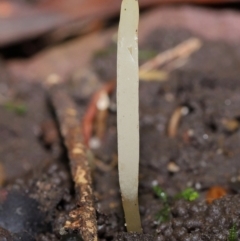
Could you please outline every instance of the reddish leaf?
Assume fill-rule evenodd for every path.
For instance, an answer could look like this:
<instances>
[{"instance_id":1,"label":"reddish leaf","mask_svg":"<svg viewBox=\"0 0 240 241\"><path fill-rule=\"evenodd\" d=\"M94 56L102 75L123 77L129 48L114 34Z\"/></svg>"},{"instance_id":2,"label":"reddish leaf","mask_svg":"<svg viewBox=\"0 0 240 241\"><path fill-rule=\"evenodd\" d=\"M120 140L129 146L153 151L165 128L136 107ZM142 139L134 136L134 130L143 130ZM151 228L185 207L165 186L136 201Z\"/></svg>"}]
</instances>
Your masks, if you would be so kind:
<instances>
[{"instance_id":1,"label":"reddish leaf","mask_svg":"<svg viewBox=\"0 0 240 241\"><path fill-rule=\"evenodd\" d=\"M213 201L222 197L226 195L227 193L226 189L222 188L224 187L218 186L215 186L211 187L208 191L206 196L206 200L209 204L213 202Z\"/></svg>"}]
</instances>

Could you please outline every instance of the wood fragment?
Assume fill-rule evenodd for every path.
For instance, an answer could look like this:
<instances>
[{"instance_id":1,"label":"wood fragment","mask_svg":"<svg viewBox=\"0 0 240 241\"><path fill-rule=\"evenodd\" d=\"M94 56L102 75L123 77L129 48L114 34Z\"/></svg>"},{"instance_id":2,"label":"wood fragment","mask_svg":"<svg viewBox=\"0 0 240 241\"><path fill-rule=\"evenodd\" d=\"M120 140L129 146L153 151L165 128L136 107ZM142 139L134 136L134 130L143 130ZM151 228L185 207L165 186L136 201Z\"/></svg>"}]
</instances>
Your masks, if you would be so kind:
<instances>
[{"instance_id":1,"label":"wood fragment","mask_svg":"<svg viewBox=\"0 0 240 241\"><path fill-rule=\"evenodd\" d=\"M228 132L232 133L238 130L239 129L239 125L240 125L238 120L236 119L230 119L224 118L221 122L224 128L224 130L226 130Z\"/></svg>"},{"instance_id":2,"label":"wood fragment","mask_svg":"<svg viewBox=\"0 0 240 241\"><path fill-rule=\"evenodd\" d=\"M86 155L86 150L83 141L83 136L78 114L75 105L68 95L58 86L55 86L49 89L50 99L54 108L59 123L61 135L62 135L67 151L70 162L71 170L74 182L77 202L76 208L69 213L69 217L61 231L62 234L69 232L76 232L80 234L84 241L97 241L97 232L96 213L93 198L92 183L89 164Z\"/></svg>"},{"instance_id":3,"label":"wood fragment","mask_svg":"<svg viewBox=\"0 0 240 241\"><path fill-rule=\"evenodd\" d=\"M107 164L100 160L96 159L95 162L96 165L98 169L104 172L108 172L112 170L117 166L118 160L117 156L113 156L112 158L112 162L111 160L110 164Z\"/></svg>"},{"instance_id":4,"label":"wood fragment","mask_svg":"<svg viewBox=\"0 0 240 241\"><path fill-rule=\"evenodd\" d=\"M97 113L96 117L95 130L95 134L97 138L101 141L103 138L105 134L107 127L108 110L107 109L103 111L102 110L98 110Z\"/></svg>"},{"instance_id":5,"label":"wood fragment","mask_svg":"<svg viewBox=\"0 0 240 241\"><path fill-rule=\"evenodd\" d=\"M170 138L174 138L177 134L178 127L182 116L182 108L184 107L180 107L176 108L170 118L167 130L167 133Z\"/></svg>"},{"instance_id":6,"label":"wood fragment","mask_svg":"<svg viewBox=\"0 0 240 241\"><path fill-rule=\"evenodd\" d=\"M95 119L95 134L97 138L101 141L103 138L105 134L107 128L108 110L110 103L109 97L107 92L102 92L97 103L97 113Z\"/></svg>"},{"instance_id":7,"label":"wood fragment","mask_svg":"<svg viewBox=\"0 0 240 241\"><path fill-rule=\"evenodd\" d=\"M142 71L140 70L139 74L140 80L147 81L157 81L162 82L168 80L168 73L166 71L158 70L152 70L148 72Z\"/></svg>"},{"instance_id":8,"label":"wood fragment","mask_svg":"<svg viewBox=\"0 0 240 241\"><path fill-rule=\"evenodd\" d=\"M13 241L13 238L9 231L1 227L0 228L0 240L11 241Z\"/></svg>"}]
</instances>

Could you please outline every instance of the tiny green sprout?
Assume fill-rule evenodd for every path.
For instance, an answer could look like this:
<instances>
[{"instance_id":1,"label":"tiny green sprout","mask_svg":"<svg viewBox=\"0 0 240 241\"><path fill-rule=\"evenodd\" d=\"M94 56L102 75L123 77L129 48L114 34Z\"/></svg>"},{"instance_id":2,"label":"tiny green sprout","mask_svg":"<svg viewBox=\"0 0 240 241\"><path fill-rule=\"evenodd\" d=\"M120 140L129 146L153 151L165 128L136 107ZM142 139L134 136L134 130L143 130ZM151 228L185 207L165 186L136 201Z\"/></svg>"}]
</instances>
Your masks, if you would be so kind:
<instances>
[{"instance_id":1,"label":"tiny green sprout","mask_svg":"<svg viewBox=\"0 0 240 241\"><path fill-rule=\"evenodd\" d=\"M167 222L170 218L170 208L168 204L164 204L164 207L157 213L156 218L158 223Z\"/></svg>"},{"instance_id":2,"label":"tiny green sprout","mask_svg":"<svg viewBox=\"0 0 240 241\"><path fill-rule=\"evenodd\" d=\"M155 195L162 200L163 204L163 208L157 213L156 218L158 223L160 223L168 221L170 218L170 207L168 201L168 197L167 195L162 188L157 185L156 185L152 187Z\"/></svg>"},{"instance_id":3,"label":"tiny green sprout","mask_svg":"<svg viewBox=\"0 0 240 241\"><path fill-rule=\"evenodd\" d=\"M23 115L27 113L27 109L26 105L25 105L21 103L16 103L12 101L9 101L4 104L4 108L8 110L9 111L11 111L19 115Z\"/></svg>"},{"instance_id":4,"label":"tiny green sprout","mask_svg":"<svg viewBox=\"0 0 240 241\"><path fill-rule=\"evenodd\" d=\"M168 196L167 198L167 194L163 191L162 187L161 189L158 185L154 185L156 186L153 186L153 190L156 196L160 198L163 202L167 202Z\"/></svg>"},{"instance_id":5,"label":"tiny green sprout","mask_svg":"<svg viewBox=\"0 0 240 241\"><path fill-rule=\"evenodd\" d=\"M236 224L232 224L234 225L229 229L228 241L237 241L238 237L237 233Z\"/></svg>"},{"instance_id":6,"label":"tiny green sprout","mask_svg":"<svg viewBox=\"0 0 240 241\"><path fill-rule=\"evenodd\" d=\"M199 196L199 193L192 188L187 188L175 196L176 199L183 199L188 201L192 201L196 200Z\"/></svg>"}]
</instances>

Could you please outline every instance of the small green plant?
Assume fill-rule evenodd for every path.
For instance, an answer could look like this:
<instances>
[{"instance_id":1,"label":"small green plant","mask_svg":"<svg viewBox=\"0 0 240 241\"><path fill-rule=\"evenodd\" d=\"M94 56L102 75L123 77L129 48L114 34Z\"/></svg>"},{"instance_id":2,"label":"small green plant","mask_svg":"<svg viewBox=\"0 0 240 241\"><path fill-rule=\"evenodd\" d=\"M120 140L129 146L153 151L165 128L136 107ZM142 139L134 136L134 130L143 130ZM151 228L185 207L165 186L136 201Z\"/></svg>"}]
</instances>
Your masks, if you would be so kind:
<instances>
[{"instance_id":1,"label":"small green plant","mask_svg":"<svg viewBox=\"0 0 240 241\"><path fill-rule=\"evenodd\" d=\"M163 191L162 187L161 189L158 185L154 186L153 185L153 190L156 196L160 198L163 202L167 202L168 196L167 198L167 194Z\"/></svg>"},{"instance_id":2,"label":"small green plant","mask_svg":"<svg viewBox=\"0 0 240 241\"><path fill-rule=\"evenodd\" d=\"M13 102L14 101L9 101L5 103L3 104L5 105L3 105L6 110L13 112L19 115L25 115L27 112L27 108L25 104Z\"/></svg>"},{"instance_id":3,"label":"small green plant","mask_svg":"<svg viewBox=\"0 0 240 241\"><path fill-rule=\"evenodd\" d=\"M196 200L199 196L199 193L192 188L187 188L175 196L176 199L183 199L187 201L192 201Z\"/></svg>"},{"instance_id":4,"label":"small green plant","mask_svg":"<svg viewBox=\"0 0 240 241\"><path fill-rule=\"evenodd\" d=\"M157 213L156 218L157 222L159 223L166 222L170 219L170 208L168 204L164 204L164 207Z\"/></svg>"},{"instance_id":5,"label":"small green plant","mask_svg":"<svg viewBox=\"0 0 240 241\"><path fill-rule=\"evenodd\" d=\"M168 221L170 219L171 215L170 211L171 211L169 202L170 204L169 198L165 191L159 186L158 185L154 185L153 187L153 191L156 196L163 202L163 208L157 213L156 218L159 223ZM193 201L197 199L199 197L199 193L197 192L192 188L186 188L186 189L182 191L173 198L176 199L183 199L187 201Z\"/></svg>"},{"instance_id":6,"label":"small green plant","mask_svg":"<svg viewBox=\"0 0 240 241\"><path fill-rule=\"evenodd\" d=\"M238 240L238 236L237 231L236 224L232 224L234 225L229 229L228 241L237 241Z\"/></svg>"},{"instance_id":7,"label":"small green plant","mask_svg":"<svg viewBox=\"0 0 240 241\"><path fill-rule=\"evenodd\" d=\"M153 187L153 191L156 196L162 200L163 204L163 208L157 213L156 218L158 223L160 223L168 221L170 218L170 208L168 200L168 196L167 195L162 188L157 185L156 185L154 186Z\"/></svg>"}]
</instances>

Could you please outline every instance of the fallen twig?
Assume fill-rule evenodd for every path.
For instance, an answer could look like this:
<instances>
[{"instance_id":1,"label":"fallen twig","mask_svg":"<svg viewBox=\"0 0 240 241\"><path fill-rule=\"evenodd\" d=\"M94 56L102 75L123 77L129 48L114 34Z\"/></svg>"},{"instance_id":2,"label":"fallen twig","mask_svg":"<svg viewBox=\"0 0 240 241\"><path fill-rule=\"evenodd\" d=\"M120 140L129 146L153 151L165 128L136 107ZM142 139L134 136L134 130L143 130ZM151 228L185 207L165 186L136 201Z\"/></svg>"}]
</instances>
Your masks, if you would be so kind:
<instances>
[{"instance_id":1,"label":"fallen twig","mask_svg":"<svg viewBox=\"0 0 240 241\"><path fill-rule=\"evenodd\" d=\"M165 51L157 55L157 56L143 64L140 68L140 75L142 72L142 74L149 71L157 68L177 59L181 58L185 59L200 48L202 44L200 40L196 38L191 38L170 49Z\"/></svg>"},{"instance_id":2,"label":"fallen twig","mask_svg":"<svg viewBox=\"0 0 240 241\"><path fill-rule=\"evenodd\" d=\"M180 121L182 117L183 116L187 114L188 114L189 109L185 106L181 106L177 108L176 108L170 118L167 130L167 133L170 138L174 138L177 134L178 129Z\"/></svg>"},{"instance_id":3,"label":"fallen twig","mask_svg":"<svg viewBox=\"0 0 240 241\"><path fill-rule=\"evenodd\" d=\"M94 206L91 175L88 161L86 155L85 147L83 144L83 137L81 127L80 128L78 113L73 102L65 92L58 87L55 86L49 89L50 98L56 113L58 120L62 137L63 137L65 146L66 146L70 163L72 175L75 183L75 189L77 201L76 208L69 213L69 217L61 231L61 235L67 232L77 232L80 234L84 241L97 241L97 231L96 214Z\"/></svg>"},{"instance_id":4,"label":"fallen twig","mask_svg":"<svg viewBox=\"0 0 240 241\"><path fill-rule=\"evenodd\" d=\"M97 103L100 98L103 94L108 94L112 92L115 89L116 83L115 79L114 81L111 81L104 85L99 91L95 93L91 100L84 117L83 120L82 127L83 125L83 130L84 142L87 147L89 146L89 141L91 137L93 129L93 122L96 116L97 112Z\"/></svg>"},{"instance_id":5,"label":"fallen twig","mask_svg":"<svg viewBox=\"0 0 240 241\"><path fill-rule=\"evenodd\" d=\"M150 77L149 72L166 64L171 64L173 65L177 63L181 60L186 60L189 56L200 48L202 44L200 40L196 38L191 38L170 49L165 51L157 55L155 58L151 59L141 66L140 67L140 78L149 79L154 78L162 80L160 81L166 80L167 76L167 72L154 72ZM115 81L110 81L103 86L99 91L95 93L91 100L85 115L83 119L83 130L84 142L87 147L89 147L89 141L92 135L93 129L93 122L97 115L98 110L97 109L97 103L100 98L103 94L109 94L115 89L116 83ZM170 66L169 69L174 68Z\"/></svg>"}]
</instances>

